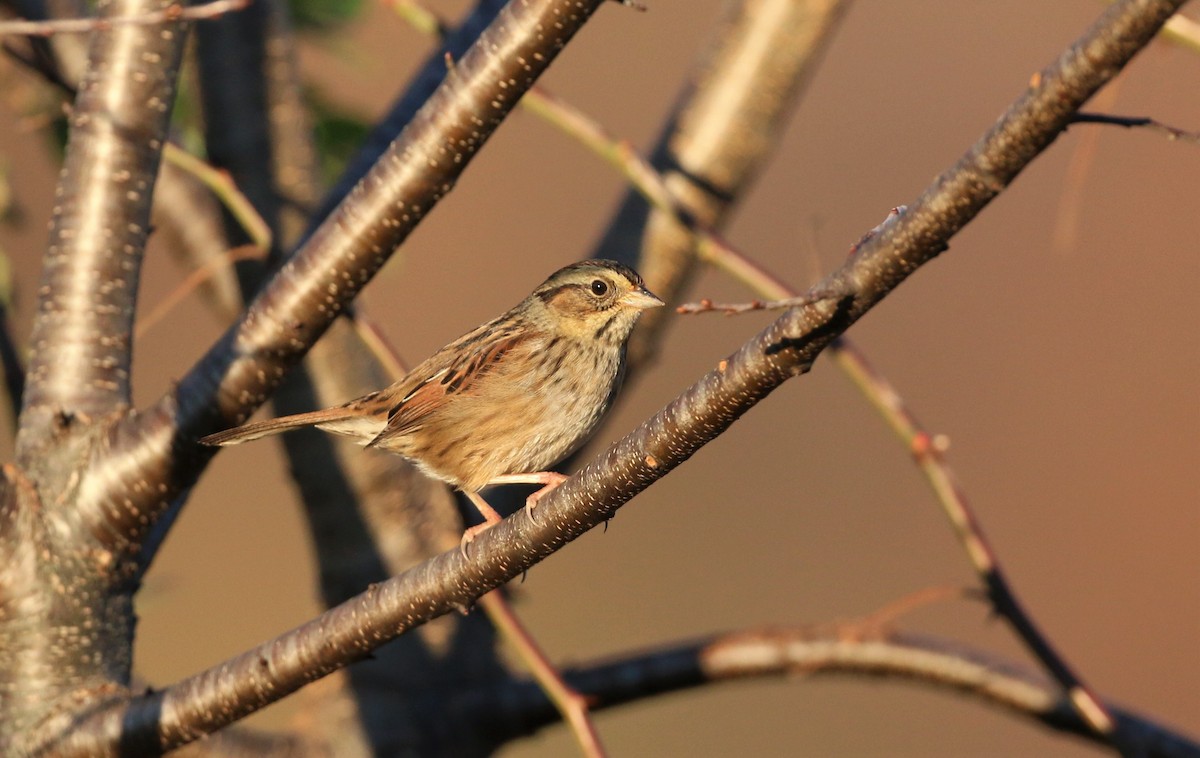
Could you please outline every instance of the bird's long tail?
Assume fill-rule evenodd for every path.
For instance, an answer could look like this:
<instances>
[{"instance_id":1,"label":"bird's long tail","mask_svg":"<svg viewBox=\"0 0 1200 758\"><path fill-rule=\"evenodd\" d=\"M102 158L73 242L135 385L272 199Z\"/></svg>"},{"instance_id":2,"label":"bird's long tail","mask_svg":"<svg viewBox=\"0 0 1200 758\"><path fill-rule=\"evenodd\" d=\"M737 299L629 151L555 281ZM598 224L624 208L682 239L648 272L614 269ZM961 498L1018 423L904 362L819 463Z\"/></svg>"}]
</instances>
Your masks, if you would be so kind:
<instances>
[{"instance_id":1,"label":"bird's long tail","mask_svg":"<svg viewBox=\"0 0 1200 758\"><path fill-rule=\"evenodd\" d=\"M215 433L200 439L200 443L211 446L227 446L234 445L290 430L308 426L320 426L345 421L354 415L350 410L342 407L326 409L291 415L249 423L239 427Z\"/></svg>"}]
</instances>

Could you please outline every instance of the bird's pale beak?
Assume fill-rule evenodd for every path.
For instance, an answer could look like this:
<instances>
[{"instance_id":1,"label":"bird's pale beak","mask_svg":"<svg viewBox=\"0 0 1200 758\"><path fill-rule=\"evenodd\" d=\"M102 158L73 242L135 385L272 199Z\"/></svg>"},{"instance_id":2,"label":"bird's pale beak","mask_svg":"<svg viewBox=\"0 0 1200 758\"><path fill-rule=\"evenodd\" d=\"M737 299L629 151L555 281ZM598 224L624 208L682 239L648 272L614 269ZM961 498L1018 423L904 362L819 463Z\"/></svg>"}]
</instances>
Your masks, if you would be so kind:
<instances>
[{"instance_id":1,"label":"bird's pale beak","mask_svg":"<svg viewBox=\"0 0 1200 758\"><path fill-rule=\"evenodd\" d=\"M655 307L659 307L665 305L663 301L643 287L639 287L623 296L619 301L621 305L641 309L645 309Z\"/></svg>"}]
</instances>

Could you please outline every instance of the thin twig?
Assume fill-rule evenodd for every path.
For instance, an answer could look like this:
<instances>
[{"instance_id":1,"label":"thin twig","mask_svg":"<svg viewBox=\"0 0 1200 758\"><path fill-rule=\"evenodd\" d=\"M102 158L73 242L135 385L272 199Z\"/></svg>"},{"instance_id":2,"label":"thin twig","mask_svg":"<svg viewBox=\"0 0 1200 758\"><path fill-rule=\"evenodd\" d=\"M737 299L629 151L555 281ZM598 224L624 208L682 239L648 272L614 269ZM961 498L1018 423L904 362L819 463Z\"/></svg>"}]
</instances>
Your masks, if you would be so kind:
<instances>
[{"instance_id":1,"label":"thin twig","mask_svg":"<svg viewBox=\"0 0 1200 758\"><path fill-rule=\"evenodd\" d=\"M1074 248L1079 233L1089 177L1098 154L1101 137L1106 130L1098 129L1082 129L1072 150L1064 173L1052 237L1052 248L1059 253L1064 253ZM1110 111L1116 104L1126 77L1122 76L1116 79L1090 102L1091 107Z\"/></svg>"},{"instance_id":2,"label":"thin twig","mask_svg":"<svg viewBox=\"0 0 1200 758\"><path fill-rule=\"evenodd\" d=\"M368 351L379 361L385 373L397 380L409 371L408 365L390 343L376 320L371 317L361 302L356 302L355 306L347 311L355 329Z\"/></svg>"},{"instance_id":3,"label":"thin twig","mask_svg":"<svg viewBox=\"0 0 1200 758\"><path fill-rule=\"evenodd\" d=\"M268 225L227 173L216 168L169 142L164 146L163 159L195 178L210 190L225 207L251 240L251 244L237 247L209 260L188 274L181 283L149 312L137 320L134 331L135 339L141 338L157 323L193 291L223 269L232 266L238 261L264 258L271 246L272 234Z\"/></svg>"},{"instance_id":4,"label":"thin twig","mask_svg":"<svg viewBox=\"0 0 1200 758\"><path fill-rule=\"evenodd\" d=\"M694 235L697 255L710 262L721 259L736 268L735 276L743 281L764 284L774 281L774 277L750 258L741 254L717 233L695 219L674 196L658 171L635 150L628 141L618 139L609 134L596 120L540 87L534 87L521 102L524 106L584 145L618 169L653 207L670 215L685 229Z\"/></svg>"},{"instance_id":5,"label":"thin twig","mask_svg":"<svg viewBox=\"0 0 1200 758\"><path fill-rule=\"evenodd\" d=\"M534 678L566 722L580 747L582 754L591 758L602 758L605 752L590 714L588 698L568 685L562 674L543 652L537 642L524 626L519 617L500 591L495 590L480 598L479 603L494 626L519 655Z\"/></svg>"},{"instance_id":6,"label":"thin twig","mask_svg":"<svg viewBox=\"0 0 1200 758\"><path fill-rule=\"evenodd\" d=\"M226 171L220 170L169 141L164 147L163 158L177 167L192 175L214 193L250 238L251 244L265 256L272 243L272 234L269 226L255 208L253 204L241 191Z\"/></svg>"},{"instance_id":7,"label":"thin twig","mask_svg":"<svg viewBox=\"0 0 1200 758\"><path fill-rule=\"evenodd\" d=\"M1103 733L1111 733L1114 727L1111 717L1099 699L1057 652L1024 608L1005 576L998 556L990 544L944 456L945 442L927 432L888 381L874 370L858 349L844 341L835 353L835 359L901 439L905 441L918 466L935 492L937 499L954 528L974 568L979 575L997 612L1006 619L1032 652L1064 688L1084 719Z\"/></svg>"},{"instance_id":8,"label":"thin twig","mask_svg":"<svg viewBox=\"0 0 1200 758\"><path fill-rule=\"evenodd\" d=\"M168 295L143 316L139 317L135 324L134 333L135 339L141 339L164 317L198 287L219 272L242 260L261 259L263 251L255 245L245 245L229 250L224 254L209 260L189 273Z\"/></svg>"},{"instance_id":9,"label":"thin twig","mask_svg":"<svg viewBox=\"0 0 1200 758\"><path fill-rule=\"evenodd\" d=\"M969 588L951 585L929 587L910 593L890 602L873 612L857 619L852 623L843 623L843 627L857 633L865 632L877 635L883 630L890 629L900 618L926 606L952 599L957 599L978 597L979 593Z\"/></svg>"},{"instance_id":10,"label":"thin twig","mask_svg":"<svg viewBox=\"0 0 1200 758\"><path fill-rule=\"evenodd\" d=\"M176 3L163 10L138 15L110 18L51 19L35 21L25 20L14 20L0 21L0 36L11 35L38 36L42 37L63 33L86 33L98 30L107 30L118 26L139 25L150 25L185 20L211 19L247 7L252 0L214 0L200 5L192 6Z\"/></svg>"},{"instance_id":11,"label":"thin twig","mask_svg":"<svg viewBox=\"0 0 1200 758\"><path fill-rule=\"evenodd\" d=\"M830 299L836 299L850 294L845 287L831 287L827 285L801 293L766 301L755 299L745 303L717 304L706 298L694 303L683 304L676 309L679 314L693 314L718 311L730 315L760 310L776 310L799 307ZM722 259L713 261L749 286L762 292L775 293L795 292L791 287L769 274L761 267L753 264L744 253L726 243L718 253ZM865 243L883 232L887 226L901 217L907 209L904 205L893 208L881 223L863 235L850 249L851 254ZM744 279L740 274L748 270L755 272L754 279ZM744 261L732 260L741 257Z\"/></svg>"},{"instance_id":12,"label":"thin twig","mask_svg":"<svg viewBox=\"0 0 1200 758\"><path fill-rule=\"evenodd\" d=\"M728 316L756 311L773 310L780 310L803 306L826 300L837 299L847 293L843 290L834 290L809 292L793 297L777 300L763 300L755 299L742 303L716 303L706 298L696 302L683 304L676 307L676 312L685 315L713 312L721 312Z\"/></svg>"},{"instance_id":13,"label":"thin twig","mask_svg":"<svg viewBox=\"0 0 1200 758\"><path fill-rule=\"evenodd\" d=\"M1150 117L1131 117L1097 113L1079 112L1072 119L1072 123L1089 124L1102 124L1119 126L1127 128L1144 128L1165 135L1168 139L1200 144L1200 132L1189 131L1168 125Z\"/></svg>"}]
</instances>

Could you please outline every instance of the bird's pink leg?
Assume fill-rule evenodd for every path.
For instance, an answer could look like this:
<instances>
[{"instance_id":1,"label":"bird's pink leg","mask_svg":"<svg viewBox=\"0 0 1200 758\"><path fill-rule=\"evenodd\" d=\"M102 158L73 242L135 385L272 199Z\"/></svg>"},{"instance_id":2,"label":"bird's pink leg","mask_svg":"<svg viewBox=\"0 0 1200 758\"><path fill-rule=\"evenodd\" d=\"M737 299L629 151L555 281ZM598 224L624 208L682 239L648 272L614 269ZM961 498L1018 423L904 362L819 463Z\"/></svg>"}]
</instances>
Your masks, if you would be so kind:
<instances>
[{"instance_id":1,"label":"bird's pink leg","mask_svg":"<svg viewBox=\"0 0 1200 758\"><path fill-rule=\"evenodd\" d=\"M533 511L539 501L557 487L567 480L567 476L551 471L523 473L503 475L490 480L488 484L542 484L541 488L527 497L525 506L528 514L533 520Z\"/></svg>"},{"instance_id":2,"label":"bird's pink leg","mask_svg":"<svg viewBox=\"0 0 1200 758\"><path fill-rule=\"evenodd\" d=\"M465 530L460 541L460 549L464 556L468 557L468 546L478 534L501 522L503 517L493 508L476 492L464 490L464 493L484 518L485 522Z\"/></svg>"}]
</instances>

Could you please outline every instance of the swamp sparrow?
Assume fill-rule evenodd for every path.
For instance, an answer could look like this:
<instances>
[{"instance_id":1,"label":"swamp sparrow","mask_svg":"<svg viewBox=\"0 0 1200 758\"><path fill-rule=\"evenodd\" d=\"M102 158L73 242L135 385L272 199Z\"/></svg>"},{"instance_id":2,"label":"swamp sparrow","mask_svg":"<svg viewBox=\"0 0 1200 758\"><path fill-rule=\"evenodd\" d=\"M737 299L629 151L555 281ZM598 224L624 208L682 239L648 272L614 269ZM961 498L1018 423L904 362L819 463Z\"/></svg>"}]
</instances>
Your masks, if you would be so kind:
<instances>
[{"instance_id":1,"label":"swamp sparrow","mask_svg":"<svg viewBox=\"0 0 1200 758\"><path fill-rule=\"evenodd\" d=\"M531 483L544 485L525 501L528 510L567 477L546 469L576 450L587 439L611 405L623 379L627 340L643 309L663 305L634 270L611 260L588 260L558 270L514 308L443 347L393 385L336 407L256 422L204 437L201 443L217 446L232 445L307 425L349 437L368 448L379 448L404 456L429 475L461 489L483 515L485 523L465 531L463 549L481 531L502 520L478 493L490 484Z\"/></svg>"}]
</instances>

